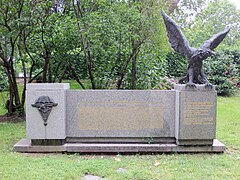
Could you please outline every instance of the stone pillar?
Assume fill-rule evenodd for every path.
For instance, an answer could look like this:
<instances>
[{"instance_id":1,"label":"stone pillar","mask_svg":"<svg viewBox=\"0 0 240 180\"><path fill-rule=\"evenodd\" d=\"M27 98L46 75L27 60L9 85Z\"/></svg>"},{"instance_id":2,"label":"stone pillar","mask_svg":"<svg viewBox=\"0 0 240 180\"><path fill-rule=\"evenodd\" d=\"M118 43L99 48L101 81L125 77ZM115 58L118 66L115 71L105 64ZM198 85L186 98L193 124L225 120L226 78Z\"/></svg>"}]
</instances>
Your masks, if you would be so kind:
<instances>
[{"instance_id":1,"label":"stone pillar","mask_svg":"<svg viewBox=\"0 0 240 180\"><path fill-rule=\"evenodd\" d=\"M178 145L212 145L216 135L216 108L217 94L215 90L215 87L211 88L204 85L196 85L196 88L190 88L185 85L181 85L177 84L174 88L176 91L176 114L175 129L175 133L176 141Z\"/></svg>"},{"instance_id":2,"label":"stone pillar","mask_svg":"<svg viewBox=\"0 0 240 180\"><path fill-rule=\"evenodd\" d=\"M49 84L45 83L38 84L37 82L33 84L27 84L26 99L26 130L27 138L30 139L33 145L57 145L62 144L66 137L66 90L69 89L69 84L63 83L59 84L57 83L53 83Z\"/></svg>"}]
</instances>

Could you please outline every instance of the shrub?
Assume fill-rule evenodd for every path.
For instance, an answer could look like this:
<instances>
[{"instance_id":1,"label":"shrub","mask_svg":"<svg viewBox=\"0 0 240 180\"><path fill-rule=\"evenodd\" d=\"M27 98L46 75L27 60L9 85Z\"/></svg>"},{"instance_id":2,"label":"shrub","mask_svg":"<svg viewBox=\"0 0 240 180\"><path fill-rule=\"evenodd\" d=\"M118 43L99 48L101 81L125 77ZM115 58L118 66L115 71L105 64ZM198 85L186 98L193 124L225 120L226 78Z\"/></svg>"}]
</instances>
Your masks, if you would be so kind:
<instances>
[{"instance_id":1,"label":"shrub","mask_svg":"<svg viewBox=\"0 0 240 180\"><path fill-rule=\"evenodd\" d=\"M239 71L240 59L240 53L233 51L226 51L224 52L220 52L216 54L217 55L211 57L206 61L204 61L204 70L209 80L212 84L217 85L217 89L218 95L233 95L236 89L239 85L240 79Z\"/></svg>"},{"instance_id":2,"label":"shrub","mask_svg":"<svg viewBox=\"0 0 240 180\"><path fill-rule=\"evenodd\" d=\"M166 75L169 77L181 77L185 76L187 69L187 59L185 57L178 53L174 52L169 52L166 59L167 59L165 66L166 71Z\"/></svg>"},{"instance_id":3,"label":"shrub","mask_svg":"<svg viewBox=\"0 0 240 180\"><path fill-rule=\"evenodd\" d=\"M209 58L203 62L203 69L207 76L209 81L214 85L217 85L217 91L218 95L230 95L234 94L235 90L240 87L240 52L236 51L231 51L227 50L218 53L215 55ZM166 75L169 77L173 77L177 78L182 77L186 74L187 68L187 59L175 52L170 52L167 56L167 60L165 64Z\"/></svg>"}]
</instances>

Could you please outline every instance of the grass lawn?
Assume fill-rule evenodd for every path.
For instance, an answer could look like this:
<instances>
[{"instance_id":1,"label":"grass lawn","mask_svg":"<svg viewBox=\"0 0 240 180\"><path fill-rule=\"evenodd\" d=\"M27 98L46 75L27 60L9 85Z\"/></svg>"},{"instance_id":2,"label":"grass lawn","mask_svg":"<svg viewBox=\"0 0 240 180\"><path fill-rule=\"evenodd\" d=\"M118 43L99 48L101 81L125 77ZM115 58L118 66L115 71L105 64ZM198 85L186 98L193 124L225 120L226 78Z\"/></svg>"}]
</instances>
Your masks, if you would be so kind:
<instances>
[{"instance_id":1,"label":"grass lawn","mask_svg":"<svg viewBox=\"0 0 240 180\"><path fill-rule=\"evenodd\" d=\"M227 151L223 154L179 154L145 155L92 155L70 154L31 154L17 153L12 151L12 146L18 141L25 136L25 123L0 123L0 179L80 179L86 174L96 175L110 180L115 179L132 179L136 180L145 179L228 179L240 179L240 95L233 97L218 97L218 103L217 126L217 138L227 145ZM120 168L127 170L123 173L118 173L117 171Z\"/></svg>"}]
</instances>

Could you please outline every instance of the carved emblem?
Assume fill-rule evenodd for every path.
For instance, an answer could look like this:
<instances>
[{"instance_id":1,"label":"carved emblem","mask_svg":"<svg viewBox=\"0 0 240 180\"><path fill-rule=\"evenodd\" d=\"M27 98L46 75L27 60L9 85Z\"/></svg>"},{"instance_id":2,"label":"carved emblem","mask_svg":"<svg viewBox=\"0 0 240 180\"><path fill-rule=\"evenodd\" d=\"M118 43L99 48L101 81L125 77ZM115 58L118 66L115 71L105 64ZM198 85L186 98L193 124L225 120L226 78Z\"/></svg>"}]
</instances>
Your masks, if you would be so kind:
<instances>
[{"instance_id":1,"label":"carved emblem","mask_svg":"<svg viewBox=\"0 0 240 180\"><path fill-rule=\"evenodd\" d=\"M40 96L35 102L35 104L32 104L32 107L34 107L38 108L39 113L40 113L42 118L44 122L44 126L47 126L47 121L52 109L52 107L59 105L53 101L54 100L47 96Z\"/></svg>"}]
</instances>

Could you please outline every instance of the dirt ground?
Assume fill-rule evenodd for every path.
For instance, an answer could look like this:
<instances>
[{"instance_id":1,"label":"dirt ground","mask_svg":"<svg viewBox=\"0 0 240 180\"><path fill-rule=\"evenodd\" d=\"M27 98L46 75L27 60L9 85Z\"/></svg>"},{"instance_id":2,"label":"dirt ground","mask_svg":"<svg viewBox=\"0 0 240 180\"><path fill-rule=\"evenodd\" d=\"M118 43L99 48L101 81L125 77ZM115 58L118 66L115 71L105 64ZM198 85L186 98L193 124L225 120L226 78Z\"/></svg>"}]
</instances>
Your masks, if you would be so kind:
<instances>
[{"instance_id":1,"label":"dirt ground","mask_svg":"<svg viewBox=\"0 0 240 180\"><path fill-rule=\"evenodd\" d=\"M16 115L6 116L8 115L0 115L0 122L20 122L25 121L25 117L19 117Z\"/></svg>"}]
</instances>

